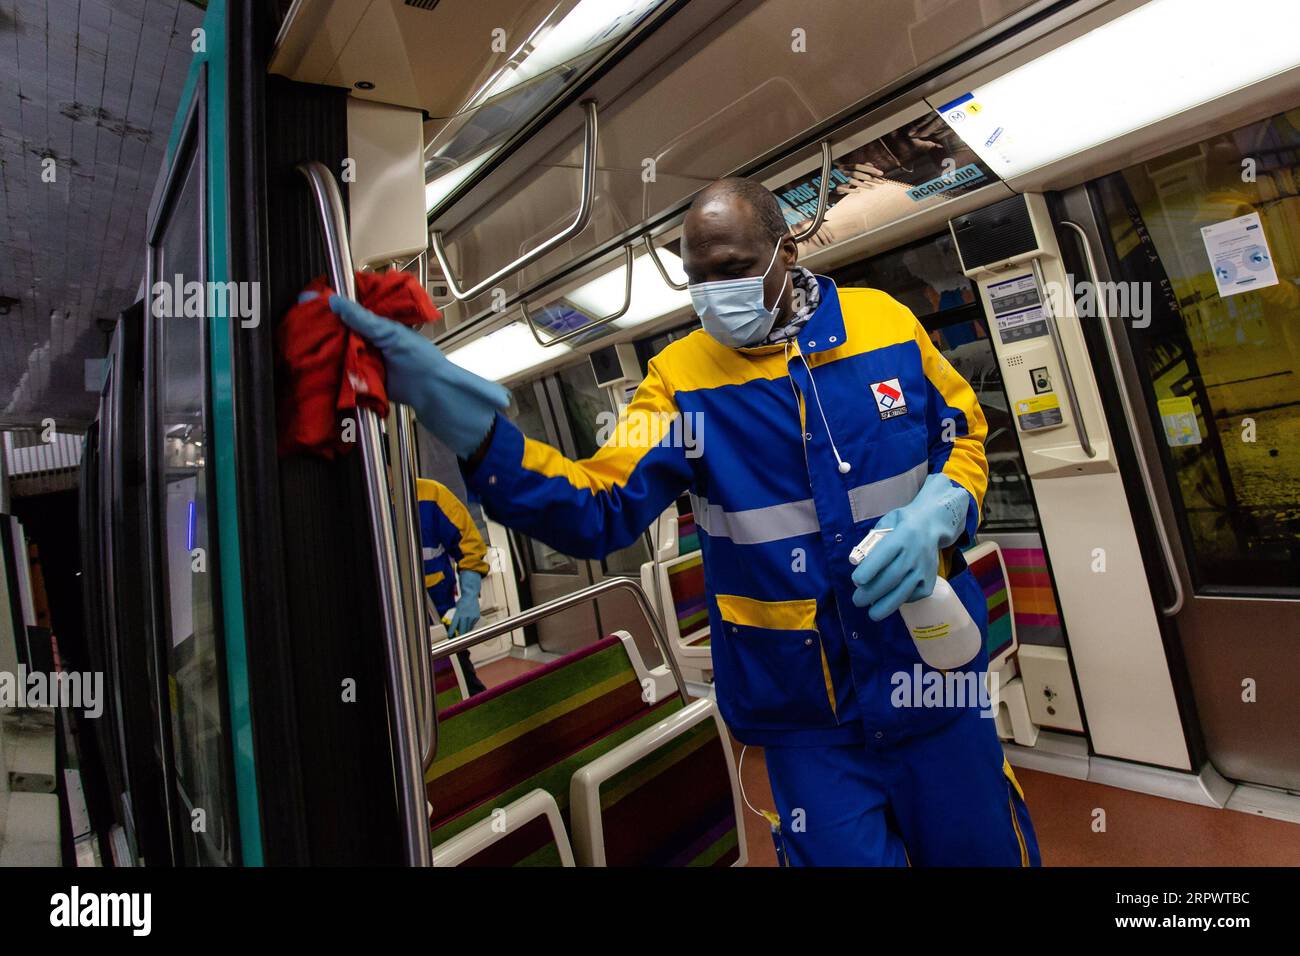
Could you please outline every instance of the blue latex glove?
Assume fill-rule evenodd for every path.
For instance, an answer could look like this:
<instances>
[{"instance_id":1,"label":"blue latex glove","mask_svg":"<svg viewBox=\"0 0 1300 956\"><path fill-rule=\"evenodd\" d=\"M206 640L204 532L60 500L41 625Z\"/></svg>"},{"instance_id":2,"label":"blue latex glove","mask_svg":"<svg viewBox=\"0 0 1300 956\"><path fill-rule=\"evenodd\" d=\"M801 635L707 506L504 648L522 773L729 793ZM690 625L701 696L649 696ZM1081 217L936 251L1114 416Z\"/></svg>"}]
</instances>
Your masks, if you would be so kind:
<instances>
[{"instance_id":1,"label":"blue latex glove","mask_svg":"<svg viewBox=\"0 0 1300 956\"><path fill-rule=\"evenodd\" d=\"M490 431L497 411L509 407L509 394L504 387L480 377L454 364L430 341L412 329L374 314L356 302L335 295L330 297L330 308L343 322L378 348L383 354L387 371L387 389L390 399L410 406L421 423L461 458L470 458ZM299 299L310 298L311 293L306 293Z\"/></svg>"},{"instance_id":2,"label":"blue latex glove","mask_svg":"<svg viewBox=\"0 0 1300 956\"><path fill-rule=\"evenodd\" d=\"M455 606L452 619L448 627L448 637L455 637L467 633L473 629L481 617L479 600L482 578L477 572L466 570L458 573L460 596Z\"/></svg>"},{"instance_id":3,"label":"blue latex glove","mask_svg":"<svg viewBox=\"0 0 1300 956\"><path fill-rule=\"evenodd\" d=\"M898 610L901 605L931 595L937 577L939 550L955 543L963 531L971 499L967 491L942 474L930 474L911 503L882 516L875 527L892 529L851 573L855 588L852 602L859 607L869 607L869 617L878 622Z\"/></svg>"}]
</instances>

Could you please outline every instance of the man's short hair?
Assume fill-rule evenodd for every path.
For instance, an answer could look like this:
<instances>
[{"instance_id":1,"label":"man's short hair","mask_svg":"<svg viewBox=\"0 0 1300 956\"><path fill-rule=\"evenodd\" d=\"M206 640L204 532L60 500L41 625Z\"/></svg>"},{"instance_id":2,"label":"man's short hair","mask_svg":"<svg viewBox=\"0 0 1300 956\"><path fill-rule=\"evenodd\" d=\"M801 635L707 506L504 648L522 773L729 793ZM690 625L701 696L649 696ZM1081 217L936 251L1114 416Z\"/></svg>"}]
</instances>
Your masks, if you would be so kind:
<instances>
[{"instance_id":1,"label":"man's short hair","mask_svg":"<svg viewBox=\"0 0 1300 956\"><path fill-rule=\"evenodd\" d=\"M744 202L755 213L755 219L767 241L774 243L786 235L789 230L780 202L773 192L755 180L738 177L728 177L714 181L699 192L692 203L691 210L700 207L713 198L734 197Z\"/></svg>"}]
</instances>

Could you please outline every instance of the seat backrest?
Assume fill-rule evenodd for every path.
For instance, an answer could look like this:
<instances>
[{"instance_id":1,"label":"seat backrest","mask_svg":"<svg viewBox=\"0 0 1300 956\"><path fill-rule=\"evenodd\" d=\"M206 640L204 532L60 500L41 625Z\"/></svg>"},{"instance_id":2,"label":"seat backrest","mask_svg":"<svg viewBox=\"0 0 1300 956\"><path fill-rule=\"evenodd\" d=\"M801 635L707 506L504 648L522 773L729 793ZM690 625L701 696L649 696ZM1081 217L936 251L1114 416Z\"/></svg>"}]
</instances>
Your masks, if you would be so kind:
<instances>
[{"instance_id":1,"label":"seat backrest","mask_svg":"<svg viewBox=\"0 0 1300 956\"><path fill-rule=\"evenodd\" d=\"M434 661L435 694L437 711L441 714L464 698L452 659L447 657Z\"/></svg>"},{"instance_id":2,"label":"seat backrest","mask_svg":"<svg viewBox=\"0 0 1300 956\"><path fill-rule=\"evenodd\" d=\"M665 566L678 633L685 643L694 643L692 635L707 627L708 615L706 599L704 572L701 555L698 551L690 555L668 562Z\"/></svg>"},{"instance_id":3,"label":"seat backrest","mask_svg":"<svg viewBox=\"0 0 1300 956\"><path fill-rule=\"evenodd\" d=\"M739 795L733 757L715 706L707 698L697 700L655 727L656 744L635 742L602 758L575 778L575 841L581 845L579 856L602 866L742 866L746 857Z\"/></svg>"},{"instance_id":4,"label":"seat backrest","mask_svg":"<svg viewBox=\"0 0 1300 956\"><path fill-rule=\"evenodd\" d=\"M1035 535L1020 535L1027 545L1022 547L1002 547L1003 562L1007 569L1018 642L1061 646L1064 640L1060 611L1055 599L1052 582L1042 544Z\"/></svg>"},{"instance_id":5,"label":"seat backrest","mask_svg":"<svg viewBox=\"0 0 1300 956\"><path fill-rule=\"evenodd\" d=\"M496 825L496 820L484 819L464 830L458 835L437 845L434 850L433 863L434 867L574 866L574 856L566 827L553 797L543 790L534 789L501 810L509 825L503 828Z\"/></svg>"},{"instance_id":6,"label":"seat backrest","mask_svg":"<svg viewBox=\"0 0 1300 956\"><path fill-rule=\"evenodd\" d=\"M434 810L430 825L437 845L537 787L553 795L568 825L569 781L575 770L683 706L676 692L655 703L646 703L642 678L622 638L611 636L459 703L440 713L438 757L426 773L426 790Z\"/></svg>"},{"instance_id":7,"label":"seat backrest","mask_svg":"<svg viewBox=\"0 0 1300 956\"><path fill-rule=\"evenodd\" d=\"M988 623L986 644L991 667L997 659L1010 653L1017 646L1008 576L997 543L985 541L965 551L964 556L975 578L984 594L988 613Z\"/></svg>"},{"instance_id":8,"label":"seat backrest","mask_svg":"<svg viewBox=\"0 0 1300 956\"><path fill-rule=\"evenodd\" d=\"M678 517L678 556L700 551L698 532L693 515L689 513Z\"/></svg>"}]
</instances>

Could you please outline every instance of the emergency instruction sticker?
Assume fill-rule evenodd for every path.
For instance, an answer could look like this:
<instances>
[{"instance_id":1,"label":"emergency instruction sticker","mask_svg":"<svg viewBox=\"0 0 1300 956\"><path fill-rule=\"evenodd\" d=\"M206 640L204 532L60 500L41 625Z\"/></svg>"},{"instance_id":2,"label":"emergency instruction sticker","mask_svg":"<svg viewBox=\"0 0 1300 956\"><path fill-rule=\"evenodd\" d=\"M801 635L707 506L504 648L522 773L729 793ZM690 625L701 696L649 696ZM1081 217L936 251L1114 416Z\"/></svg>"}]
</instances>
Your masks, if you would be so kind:
<instances>
[{"instance_id":1,"label":"emergency instruction sticker","mask_svg":"<svg viewBox=\"0 0 1300 956\"><path fill-rule=\"evenodd\" d=\"M1063 424L1063 419L1057 396L1053 393L1049 393L1015 401L1015 413L1021 431L1028 431Z\"/></svg>"},{"instance_id":2,"label":"emergency instruction sticker","mask_svg":"<svg viewBox=\"0 0 1300 956\"><path fill-rule=\"evenodd\" d=\"M1164 429L1167 444L1173 447L1199 444L1203 441L1192 399L1189 395L1160 399L1157 403Z\"/></svg>"},{"instance_id":3,"label":"emergency instruction sticker","mask_svg":"<svg viewBox=\"0 0 1300 956\"><path fill-rule=\"evenodd\" d=\"M1214 275L1219 295L1224 297L1279 284L1278 278L1259 214L1252 213L1238 218L1202 227L1202 236Z\"/></svg>"},{"instance_id":4,"label":"emergency instruction sticker","mask_svg":"<svg viewBox=\"0 0 1300 956\"><path fill-rule=\"evenodd\" d=\"M871 389L876 402L881 419L883 420L905 414L907 410L906 401L901 389L899 379L894 378L885 381L872 384Z\"/></svg>"}]
</instances>

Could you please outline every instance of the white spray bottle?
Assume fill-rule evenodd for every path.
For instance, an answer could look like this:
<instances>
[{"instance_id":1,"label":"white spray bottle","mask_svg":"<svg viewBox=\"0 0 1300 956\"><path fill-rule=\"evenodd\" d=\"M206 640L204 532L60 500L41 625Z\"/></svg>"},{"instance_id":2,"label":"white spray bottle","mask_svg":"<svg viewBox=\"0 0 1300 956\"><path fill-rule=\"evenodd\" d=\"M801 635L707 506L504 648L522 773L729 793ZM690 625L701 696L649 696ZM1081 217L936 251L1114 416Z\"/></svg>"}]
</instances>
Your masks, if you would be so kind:
<instances>
[{"instance_id":1,"label":"white spray bottle","mask_svg":"<svg viewBox=\"0 0 1300 956\"><path fill-rule=\"evenodd\" d=\"M921 658L934 669L949 670L964 666L978 654L982 641L978 627L948 581L937 575L933 591L929 596L902 605L899 610ZM856 567L891 529L874 529L850 552L850 562Z\"/></svg>"}]
</instances>

